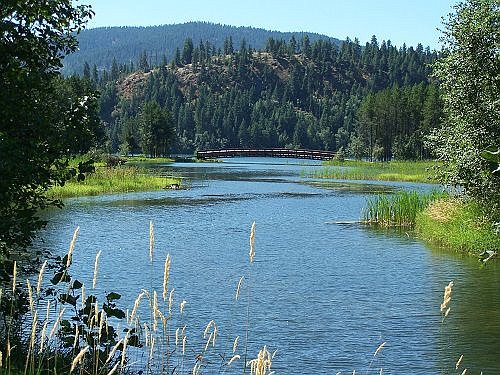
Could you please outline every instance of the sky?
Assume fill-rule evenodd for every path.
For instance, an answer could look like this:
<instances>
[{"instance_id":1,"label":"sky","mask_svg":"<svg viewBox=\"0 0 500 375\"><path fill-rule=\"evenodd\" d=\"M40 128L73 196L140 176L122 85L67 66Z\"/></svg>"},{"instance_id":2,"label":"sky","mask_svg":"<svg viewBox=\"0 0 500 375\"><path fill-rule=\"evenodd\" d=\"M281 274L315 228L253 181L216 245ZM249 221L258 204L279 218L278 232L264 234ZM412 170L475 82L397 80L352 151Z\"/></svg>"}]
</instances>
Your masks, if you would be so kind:
<instances>
[{"instance_id":1,"label":"sky","mask_svg":"<svg viewBox=\"0 0 500 375\"><path fill-rule=\"evenodd\" d=\"M442 28L442 17L453 11L453 6L459 0L270 0L254 0L248 1L230 0L76 0L77 4L91 4L96 16L88 24L89 28L108 26L144 26L180 23L191 21L203 21L238 26L248 26L281 31L301 31L314 32L341 39L357 37L362 45L370 40L372 35L376 35L379 42L383 40L391 40L393 45L400 46L405 43L409 46L415 46L420 43L433 49L440 49L438 28Z\"/></svg>"}]
</instances>

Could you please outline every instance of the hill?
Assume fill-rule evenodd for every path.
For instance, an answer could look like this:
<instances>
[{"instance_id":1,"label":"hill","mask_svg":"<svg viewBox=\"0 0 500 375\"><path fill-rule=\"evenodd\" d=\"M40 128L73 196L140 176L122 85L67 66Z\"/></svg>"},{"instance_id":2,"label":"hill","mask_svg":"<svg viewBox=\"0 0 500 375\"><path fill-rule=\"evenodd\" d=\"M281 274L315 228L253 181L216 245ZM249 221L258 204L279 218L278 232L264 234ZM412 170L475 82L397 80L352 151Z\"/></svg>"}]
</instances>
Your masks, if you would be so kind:
<instances>
[{"instance_id":1,"label":"hill","mask_svg":"<svg viewBox=\"0 0 500 375\"><path fill-rule=\"evenodd\" d=\"M172 131L161 130L166 134L175 134L167 148L164 143L161 149L177 152L191 152L196 149L228 147L276 147L305 148L348 151L354 156L372 156L378 159L403 158L422 158L428 156L423 143L423 137L440 122L441 108L437 88L428 78L431 63L437 58L437 53L421 48L397 48L386 42L379 44L375 37L363 47L349 39L339 46L331 41L319 40L312 43L306 35L300 42L293 38L289 41L269 39L263 50L256 50L243 43L238 52L225 48L225 52L215 51L208 42L195 47L187 39L184 50L170 62L151 67L144 54L133 71L128 65L113 64L111 70L92 74L87 66L84 78L92 81L101 93L101 116L109 138L108 147L110 152L145 151L144 141L160 138L150 132L151 116L167 118ZM159 109L169 113L160 116Z\"/></svg>"},{"instance_id":2,"label":"hill","mask_svg":"<svg viewBox=\"0 0 500 375\"><path fill-rule=\"evenodd\" d=\"M218 49L224 47L225 40L231 38L235 49L238 50L243 40L250 46L256 49L264 48L269 38L280 39L288 41L293 37L298 41L306 34L312 42L321 39L328 40L340 46L341 42L337 39L315 33L295 32L281 32L249 27L239 27L202 22L188 22L190 23L144 27L107 27L83 30L78 36L79 51L66 57L64 61L63 73L68 74L81 74L85 60L91 65L96 64L98 70L110 69L114 57L119 65L137 61L141 53L146 52L151 65L156 65L160 63L164 55L169 62L174 56L176 48L182 49L186 39L191 38L196 45L200 40L207 41Z\"/></svg>"}]
</instances>

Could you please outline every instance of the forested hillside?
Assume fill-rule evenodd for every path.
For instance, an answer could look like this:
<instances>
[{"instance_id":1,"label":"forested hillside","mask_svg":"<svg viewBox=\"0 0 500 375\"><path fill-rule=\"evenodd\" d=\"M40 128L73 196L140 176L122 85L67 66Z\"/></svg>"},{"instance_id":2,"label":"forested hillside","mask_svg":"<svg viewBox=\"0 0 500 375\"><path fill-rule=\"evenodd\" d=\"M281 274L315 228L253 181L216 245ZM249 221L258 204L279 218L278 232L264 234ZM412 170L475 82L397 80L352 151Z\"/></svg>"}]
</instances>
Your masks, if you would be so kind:
<instances>
[{"instance_id":1,"label":"forested hillside","mask_svg":"<svg viewBox=\"0 0 500 375\"><path fill-rule=\"evenodd\" d=\"M210 42L217 50L222 49L225 40L231 38L235 46L239 47L244 38L249 46L259 49L264 48L269 38L290 40L293 35L298 41L306 34L312 42L321 39L327 39L339 45L339 40L315 33L271 31L252 27L239 27L202 22L189 22L181 24L141 27L105 27L83 30L78 36L79 50L65 58L63 72L67 74L81 74L84 61L89 61L96 65L99 70L111 68L113 57L119 64L128 63L135 63L140 54L146 51L149 63L156 65L160 63L164 55L169 60L175 56L176 48L182 48L185 39L190 38L196 43L202 40Z\"/></svg>"},{"instance_id":2,"label":"forested hillside","mask_svg":"<svg viewBox=\"0 0 500 375\"><path fill-rule=\"evenodd\" d=\"M346 40L340 46L328 40L312 41L306 36L299 41L293 38L289 41L269 39L263 50L250 48L244 39L237 49L229 38L224 41L222 51L209 42L194 43L190 38L186 40L182 49L169 62L165 56L159 66L151 66L145 52L135 65L113 63L111 69L100 74L97 68L85 63L84 76L95 84L101 93L101 117L105 124L109 139L107 147L112 152L141 152L159 154L166 152L191 152L196 149L231 147L279 147L342 150L357 158L372 157L379 160L424 158L430 156L423 143L423 137L440 122L441 104L436 85L428 81L430 65L438 55L420 46L398 48L385 41L379 43L376 38L362 47L355 41ZM162 139L161 134L168 134L169 139ZM155 122L152 117L164 119ZM163 143L154 146L154 140Z\"/></svg>"}]
</instances>

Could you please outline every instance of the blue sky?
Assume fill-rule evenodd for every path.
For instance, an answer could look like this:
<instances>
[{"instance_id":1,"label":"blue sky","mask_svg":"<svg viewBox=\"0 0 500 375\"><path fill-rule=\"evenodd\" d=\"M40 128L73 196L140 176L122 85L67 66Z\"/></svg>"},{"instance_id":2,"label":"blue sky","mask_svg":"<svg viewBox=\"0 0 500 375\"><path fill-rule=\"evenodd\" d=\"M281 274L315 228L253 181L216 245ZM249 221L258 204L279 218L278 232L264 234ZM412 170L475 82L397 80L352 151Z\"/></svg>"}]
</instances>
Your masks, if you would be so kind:
<instances>
[{"instance_id":1,"label":"blue sky","mask_svg":"<svg viewBox=\"0 0 500 375\"><path fill-rule=\"evenodd\" d=\"M282 31L303 31L316 32L341 39L358 37L362 44L370 40L372 35L376 35L379 41L390 39L394 45L401 46L403 42L414 46L419 42L432 48L440 48L439 39L440 33L436 29L441 27L441 18L452 11L452 7L459 0L329 0L254 0L250 1L228 0L81 0L77 3L91 4L96 14L88 27L113 26L142 26L181 23L189 21L204 21L239 26L250 26Z\"/></svg>"}]
</instances>

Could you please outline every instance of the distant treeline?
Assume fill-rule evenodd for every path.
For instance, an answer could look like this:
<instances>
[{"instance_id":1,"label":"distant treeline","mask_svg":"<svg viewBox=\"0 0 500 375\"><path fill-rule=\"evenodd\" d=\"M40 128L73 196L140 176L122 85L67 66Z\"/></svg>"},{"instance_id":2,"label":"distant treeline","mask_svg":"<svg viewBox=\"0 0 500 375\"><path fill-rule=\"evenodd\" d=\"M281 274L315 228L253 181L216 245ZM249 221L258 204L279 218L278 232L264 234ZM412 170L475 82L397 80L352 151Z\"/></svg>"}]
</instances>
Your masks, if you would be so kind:
<instances>
[{"instance_id":1,"label":"distant treeline","mask_svg":"<svg viewBox=\"0 0 500 375\"><path fill-rule=\"evenodd\" d=\"M268 39L265 48L256 51L245 39L236 47L231 37L226 38L220 49L208 41L195 43L189 37L170 59L162 55L159 65L153 65L144 50L134 63L119 64L115 58L109 70L100 71L96 65L84 64L83 74L100 92L100 112L108 137L108 151L123 153L145 151L144 138L152 136L145 129L146 111L165 111L162 132L170 137L160 149L166 152L191 152L196 149L231 147L279 147L342 150L357 158L365 157L386 160L393 158L410 159L430 157L423 141L425 136L440 123L442 108L437 85L429 80L430 66L437 58L437 53L421 46L397 48L388 41L378 42L375 36L364 46L348 39L339 45L331 40L317 40L312 42L306 34L301 40Z\"/></svg>"},{"instance_id":2,"label":"distant treeline","mask_svg":"<svg viewBox=\"0 0 500 375\"><path fill-rule=\"evenodd\" d=\"M84 61L89 61L96 65L99 70L109 70L114 59L120 64L126 64L135 63L138 55L145 51L150 65L156 65L160 64L164 55L169 60L173 59L177 47L182 46L186 39L191 38L197 45L200 40L208 41L218 50L223 48L224 41L229 38L233 40L235 47L239 47L243 39L255 48L260 49L264 48L269 38L288 40L293 36L298 40L307 34L311 41L322 39L329 40L339 45L342 41L321 34L301 32L280 32L251 27L238 27L207 22L186 22L188 23L142 27L105 27L83 30L77 37L79 44L78 51L65 57L63 71L66 75L81 74Z\"/></svg>"}]
</instances>

